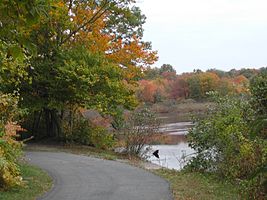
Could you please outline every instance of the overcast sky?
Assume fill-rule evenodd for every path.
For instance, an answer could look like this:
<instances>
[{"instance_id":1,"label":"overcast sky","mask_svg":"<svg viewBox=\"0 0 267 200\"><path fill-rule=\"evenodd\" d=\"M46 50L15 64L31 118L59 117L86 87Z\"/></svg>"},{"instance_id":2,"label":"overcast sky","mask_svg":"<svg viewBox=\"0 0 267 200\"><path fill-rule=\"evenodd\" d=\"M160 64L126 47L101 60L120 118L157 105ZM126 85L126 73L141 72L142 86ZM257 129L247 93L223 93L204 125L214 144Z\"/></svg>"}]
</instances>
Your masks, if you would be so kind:
<instances>
[{"instance_id":1,"label":"overcast sky","mask_svg":"<svg viewBox=\"0 0 267 200\"><path fill-rule=\"evenodd\" d=\"M193 69L200 69L204 70L214 68L225 70L229 70L233 68L239 69L243 67L253 67L257 68L267 66L267 0L139 0L138 5L146 16L147 18L144 28L144 40L152 42L153 49L158 51L159 59L155 66L159 67L163 64L172 64L178 73L193 71Z\"/></svg>"}]
</instances>

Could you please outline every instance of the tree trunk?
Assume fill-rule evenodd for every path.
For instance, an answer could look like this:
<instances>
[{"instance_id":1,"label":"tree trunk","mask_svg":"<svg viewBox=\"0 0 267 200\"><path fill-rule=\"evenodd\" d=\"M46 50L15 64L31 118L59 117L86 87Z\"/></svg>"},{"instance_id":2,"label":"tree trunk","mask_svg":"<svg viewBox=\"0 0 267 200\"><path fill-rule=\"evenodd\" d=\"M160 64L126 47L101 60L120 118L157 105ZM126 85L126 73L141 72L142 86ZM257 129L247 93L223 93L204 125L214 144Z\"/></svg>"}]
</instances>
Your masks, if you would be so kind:
<instances>
[{"instance_id":1,"label":"tree trunk","mask_svg":"<svg viewBox=\"0 0 267 200\"><path fill-rule=\"evenodd\" d=\"M50 117L49 110L48 109L44 109L44 113L46 126L46 136L48 136L49 138L50 134L50 119L49 115Z\"/></svg>"},{"instance_id":2,"label":"tree trunk","mask_svg":"<svg viewBox=\"0 0 267 200\"><path fill-rule=\"evenodd\" d=\"M40 120L42 115L42 111L35 111L34 114L34 119L31 132L32 132L32 134L36 139L38 136L38 134L37 133L39 128Z\"/></svg>"},{"instance_id":3,"label":"tree trunk","mask_svg":"<svg viewBox=\"0 0 267 200\"><path fill-rule=\"evenodd\" d=\"M51 110L51 117L52 127L54 134L55 137L59 139L61 138L59 137L63 137L62 136L61 122L60 118L57 113L57 110Z\"/></svg>"}]
</instances>

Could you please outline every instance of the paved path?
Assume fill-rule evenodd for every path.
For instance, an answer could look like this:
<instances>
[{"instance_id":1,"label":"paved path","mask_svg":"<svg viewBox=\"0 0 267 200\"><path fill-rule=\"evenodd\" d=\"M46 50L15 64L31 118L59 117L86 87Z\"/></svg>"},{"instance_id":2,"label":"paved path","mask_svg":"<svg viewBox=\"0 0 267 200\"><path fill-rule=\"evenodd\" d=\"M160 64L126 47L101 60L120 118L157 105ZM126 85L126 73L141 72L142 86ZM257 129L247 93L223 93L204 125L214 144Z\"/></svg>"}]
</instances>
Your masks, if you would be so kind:
<instances>
[{"instance_id":1,"label":"paved path","mask_svg":"<svg viewBox=\"0 0 267 200\"><path fill-rule=\"evenodd\" d=\"M51 175L54 180L54 185L50 191L40 199L45 200L172 200L169 189L169 184L164 180L144 170L121 163L120 162L104 160L85 156L64 153L40 152L27 152L26 156L30 161L30 163L38 166L47 171Z\"/></svg>"}]
</instances>

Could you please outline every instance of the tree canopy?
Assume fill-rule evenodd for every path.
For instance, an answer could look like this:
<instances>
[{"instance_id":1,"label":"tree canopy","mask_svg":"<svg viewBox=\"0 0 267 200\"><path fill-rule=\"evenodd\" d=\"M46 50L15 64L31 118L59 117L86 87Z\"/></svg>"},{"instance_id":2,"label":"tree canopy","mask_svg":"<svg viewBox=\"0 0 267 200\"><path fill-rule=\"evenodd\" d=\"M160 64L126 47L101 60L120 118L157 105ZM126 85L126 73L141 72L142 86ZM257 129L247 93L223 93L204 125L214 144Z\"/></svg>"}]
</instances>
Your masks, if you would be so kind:
<instances>
[{"instance_id":1,"label":"tree canopy","mask_svg":"<svg viewBox=\"0 0 267 200\"><path fill-rule=\"evenodd\" d=\"M13 92L15 90L19 91L21 99L20 106L28 109L30 113L44 113L48 130L53 131L52 135L58 135L60 131L60 118L62 111L76 107L93 108L103 113L114 115L119 105L128 108L133 108L137 103L134 95L135 82L141 74L142 68L148 66L157 60L156 52L151 50L151 43L142 41L143 31L142 26L145 22L145 17L135 5L133 0L101 0L97 1L91 0L84 1L74 0L39 0L9 1L0 2L0 23L1 27L0 34L1 91L7 93Z\"/></svg>"}]
</instances>

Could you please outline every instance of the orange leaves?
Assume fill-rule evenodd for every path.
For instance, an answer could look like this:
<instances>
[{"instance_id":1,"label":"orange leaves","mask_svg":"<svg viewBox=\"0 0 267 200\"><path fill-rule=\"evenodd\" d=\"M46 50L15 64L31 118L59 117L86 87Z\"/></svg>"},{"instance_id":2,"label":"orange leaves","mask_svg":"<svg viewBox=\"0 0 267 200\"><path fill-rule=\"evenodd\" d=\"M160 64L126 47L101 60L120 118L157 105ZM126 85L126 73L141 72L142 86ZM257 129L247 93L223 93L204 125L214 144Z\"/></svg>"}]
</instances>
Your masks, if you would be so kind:
<instances>
[{"instance_id":1,"label":"orange leaves","mask_svg":"<svg viewBox=\"0 0 267 200\"><path fill-rule=\"evenodd\" d=\"M233 83L235 88L236 93L240 94L243 93L247 93L249 92L248 89L249 80L244 76L242 75L240 75L238 76L233 79Z\"/></svg>"},{"instance_id":2,"label":"orange leaves","mask_svg":"<svg viewBox=\"0 0 267 200\"><path fill-rule=\"evenodd\" d=\"M248 88L249 80L245 76L241 75L237 75L232 77L225 71L225 75L220 76L216 73L208 71L206 72L202 72L200 71L192 73L185 73L180 75L176 75L175 72L167 71L160 74L159 72L159 68L152 69L148 67L148 72L151 72L150 76L145 76L150 80L143 80L139 81L139 89L137 95L140 101L149 102L155 103L156 99L155 96L160 96L162 100L167 98L170 99L178 99L191 98L199 100L200 99L204 99L208 97L207 93L211 91L215 91L222 95L246 94L249 92Z\"/></svg>"},{"instance_id":3,"label":"orange leaves","mask_svg":"<svg viewBox=\"0 0 267 200\"><path fill-rule=\"evenodd\" d=\"M147 66L154 63L157 59L156 52L148 50L145 48L145 44L142 43L138 38L134 36L130 42L123 42L122 39L119 39L110 43L110 48L108 51L107 58L113 62L118 63L127 69L125 72L129 74L126 74L127 78L134 78L140 75L142 69Z\"/></svg>"},{"instance_id":4,"label":"orange leaves","mask_svg":"<svg viewBox=\"0 0 267 200\"><path fill-rule=\"evenodd\" d=\"M217 89L218 92L223 95L230 95L234 94L235 91L233 82L231 78L226 77L222 77L219 81L219 83Z\"/></svg>"},{"instance_id":5,"label":"orange leaves","mask_svg":"<svg viewBox=\"0 0 267 200\"><path fill-rule=\"evenodd\" d=\"M49 13L50 17L50 20L55 21L59 20L63 17L68 17L66 16L68 13L68 9L66 4L61 0L57 0L55 1L51 1L51 7L54 9L51 9Z\"/></svg>"},{"instance_id":6,"label":"orange leaves","mask_svg":"<svg viewBox=\"0 0 267 200\"><path fill-rule=\"evenodd\" d=\"M86 46L91 52L104 55L108 60L117 65L125 69L125 75L127 80L133 79L139 76L141 72L140 68L148 66L154 63L157 59L157 52L149 50L144 42L142 42L140 38L134 35L130 38L124 39L121 38L116 34L117 33L107 29L107 20L109 13L107 12L102 15L96 20L92 23L89 23L84 26L84 28L80 29L75 36L74 40L69 42L69 45L81 44ZM73 10L73 16L72 16L74 27L78 27L82 26L88 19L92 19L96 12L101 8L89 9L83 6L79 6Z\"/></svg>"},{"instance_id":7,"label":"orange leaves","mask_svg":"<svg viewBox=\"0 0 267 200\"><path fill-rule=\"evenodd\" d=\"M157 79L152 81L144 80L139 81L139 88L137 94L138 98L140 101L154 103L160 101L164 98L166 98L167 93L166 95L168 85L168 81L163 79Z\"/></svg>"},{"instance_id":8,"label":"orange leaves","mask_svg":"<svg viewBox=\"0 0 267 200\"><path fill-rule=\"evenodd\" d=\"M242 75L240 75L236 77L233 79L234 84L238 84L236 85L243 84L247 84L248 83L248 79L244 76Z\"/></svg>"},{"instance_id":9,"label":"orange leaves","mask_svg":"<svg viewBox=\"0 0 267 200\"><path fill-rule=\"evenodd\" d=\"M5 134L4 138L6 137L11 138L9 137L14 137L16 136L18 131L25 131L25 129L21 128L22 127L15 122L7 122L7 124L5 126Z\"/></svg>"},{"instance_id":10,"label":"orange leaves","mask_svg":"<svg viewBox=\"0 0 267 200\"><path fill-rule=\"evenodd\" d=\"M68 0L56 0L51 2L51 8L49 13L49 17L43 15L44 20L34 27L35 38L36 38L38 50L43 51L52 51L50 52L44 52L50 55L54 52L54 49L70 49L79 46L88 49L88 52L106 58L105 60L113 65L119 66L123 70L124 79L130 84L134 83L141 75L142 69L154 63L157 59L157 51L152 51L149 44L142 41L141 34L136 29L141 30L142 24L142 20L138 18L137 13L132 12L127 3L121 3L121 5L117 5L116 1L76 1L72 3ZM138 21L135 23L130 23L134 19ZM125 19L115 16L125 16ZM47 50L47 46L52 47Z\"/></svg>"},{"instance_id":11,"label":"orange leaves","mask_svg":"<svg viewBox=\"0 0 267 200\"><path fill-rule=\"evenodd\" d=\"M139 99L145 102L149 102L154 103L154 95L156 91L156 89L157 89L155 84L154 84L150 81L149 81L144 80L140 81L140 89L141 89L139 93Z\"/></svg>"},{"instance_id":12,"label":"orange leaves","mask_svg":"<svg viewBox=\"0 0 267 200\"><path fill-rule=\"evenodd\" d=\"M142 39L135 35L133 35L132 38L127 40L123 39L117 39L111 42L110 45L110 53L108 54L108 58L127 67L128 65L132 65L134 66L143 68L148 66L154 63L157 59L157 52L149 49L147 44L140 40Z\"/></svg>"},{"instance_id":13,"label":"orange leaves","mask_svg":"<svg viewBox=\"0 0 267 200\"><path fill-rule=\"evenodd\" d=\"M198 74L200 82L201 90L202 95L205 96L206 92L213 91L215 91L217 87L219 82L219 78L216 74L209 72L204 72L206 73L202 73Z\"/></svg>"},{"instance_id":14,"label":"orange leaves","mask_svg":"<svg viewBox=\"0 0 267 200\"><path fill-rule=\"evenodd\" d=\"M189 89L188 84L186 79L187 78L182 75L177 77L176 78L176 79L171 82L170 87L170 92L169 97L173 99L187 98L189 95Z\"/></svg>"}]
</instances>

